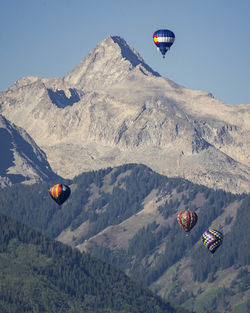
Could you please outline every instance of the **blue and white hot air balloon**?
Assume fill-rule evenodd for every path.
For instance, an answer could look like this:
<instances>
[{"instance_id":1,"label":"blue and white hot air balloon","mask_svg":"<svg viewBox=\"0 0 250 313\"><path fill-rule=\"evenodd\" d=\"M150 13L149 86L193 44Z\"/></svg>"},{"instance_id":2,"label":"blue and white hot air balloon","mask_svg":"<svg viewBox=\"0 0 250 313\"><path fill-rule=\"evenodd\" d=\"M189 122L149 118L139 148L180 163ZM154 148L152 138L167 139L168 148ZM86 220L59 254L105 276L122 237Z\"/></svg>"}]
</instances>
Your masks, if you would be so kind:
<instances>
[{"instance_id":1,"label":"blue and white hot air balloon","mask_svg":"<svg viewBox=\"0 0 250 313\"><path fill-rule=\"evenodd\" d=\"M174 42L175 41L175 37L174 33L170 30L166 29L161 29L154 32L153 36L153 40L158 49L160 50L164 58L166 53L170 48Z\"/></svg>"}]
</instances>

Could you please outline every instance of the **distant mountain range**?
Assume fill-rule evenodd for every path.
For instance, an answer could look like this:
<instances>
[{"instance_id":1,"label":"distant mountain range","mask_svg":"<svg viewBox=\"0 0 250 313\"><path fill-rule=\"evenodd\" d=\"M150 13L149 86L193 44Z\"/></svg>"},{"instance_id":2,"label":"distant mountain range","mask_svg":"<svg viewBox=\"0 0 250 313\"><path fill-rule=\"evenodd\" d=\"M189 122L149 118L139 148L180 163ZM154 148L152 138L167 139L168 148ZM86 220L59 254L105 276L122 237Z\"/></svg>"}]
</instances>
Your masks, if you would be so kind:
<instances>
[{"instance_id":1,"label":"distant mountain range","mask_svg":"<svg viewBox=\"0 0 250 313\"><path fill-rule=\"evenodd\" d=\"M71 178L85 171L93 170L130 163L145 164L157 172L172 177L182 177L196 183L237 193L250 192L250 105L233 106L217 100L208 92L187 89L161 76L147 65L139 54L121 37L116 36L107 38L97 45L81 63L63 78L24 77L0 94L0 112L7 120L24 129L44 152L53 171L64 178ZM11 146L10 140L6 145Z\"/></svg>"}]
</instances>

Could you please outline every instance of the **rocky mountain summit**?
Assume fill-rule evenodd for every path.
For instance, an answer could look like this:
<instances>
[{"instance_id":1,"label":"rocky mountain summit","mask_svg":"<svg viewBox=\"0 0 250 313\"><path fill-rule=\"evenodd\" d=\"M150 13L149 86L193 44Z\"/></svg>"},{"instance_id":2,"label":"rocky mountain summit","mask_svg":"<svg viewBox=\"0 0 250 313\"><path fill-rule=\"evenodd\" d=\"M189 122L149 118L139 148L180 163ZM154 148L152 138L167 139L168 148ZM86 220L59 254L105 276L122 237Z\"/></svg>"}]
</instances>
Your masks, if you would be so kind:
<instances>
[{"instance_id":1,"label":"rocky mountain summit","mask_svg":"<svg viewBox=\"0 0 250 313\"><path fill-rule=\"evenodd\" d=\"M250 122L250 105L232 106L216 99L208 92L187 89L160 75L148 66L137 52L120 37L116 36L107 38L97 45L82 62L63 78L50 78L28 77L22 78L5 91L0 93L0 111L7 119L26 130L46 154L51 168L58 174L66 178L72 178L81 172L129 163L143 163L159 173L172 177L183 177L191 181L214 188L221 188L235 193L250 192Z\"/></svg>"}]
</instances>

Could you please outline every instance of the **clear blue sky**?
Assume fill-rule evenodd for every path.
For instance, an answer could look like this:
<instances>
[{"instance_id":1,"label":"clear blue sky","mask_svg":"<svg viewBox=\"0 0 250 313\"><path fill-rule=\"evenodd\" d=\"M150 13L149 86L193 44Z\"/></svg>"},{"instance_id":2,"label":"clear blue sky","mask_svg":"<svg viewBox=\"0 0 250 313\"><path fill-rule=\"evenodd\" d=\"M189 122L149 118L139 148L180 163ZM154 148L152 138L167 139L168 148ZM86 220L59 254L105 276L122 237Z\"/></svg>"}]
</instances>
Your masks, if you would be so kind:
<instances>
[{"instance_id":1,"label":"clear blue sky","mask_svg":"<svg viewBox=\"0 0 250 313\"><path fill-rule=\"evenodd\" d=\"M187 88L204 90L212 93L214 97L230 104L250 103L250 0L122 0L0 0L0 90L2 91L10 87L14 82L22 77L32 75L43 77L63 77L69 72L101 41L111 35L118 35L122 37L139 52L147 64L164 76ZM169 28L176 34L176 41L163 60L152 40L152 35L154 31L161 28Z\"/></svg>"}]
</instances>

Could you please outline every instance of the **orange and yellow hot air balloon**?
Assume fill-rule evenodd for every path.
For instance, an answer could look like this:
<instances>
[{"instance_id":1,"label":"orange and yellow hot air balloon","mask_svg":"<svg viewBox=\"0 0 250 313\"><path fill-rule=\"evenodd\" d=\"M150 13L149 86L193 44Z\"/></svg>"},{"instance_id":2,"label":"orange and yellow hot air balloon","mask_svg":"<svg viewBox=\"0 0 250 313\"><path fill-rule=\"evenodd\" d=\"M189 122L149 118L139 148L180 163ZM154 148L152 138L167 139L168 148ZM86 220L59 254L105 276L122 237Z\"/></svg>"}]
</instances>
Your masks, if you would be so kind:
<instances>
[{"instance_id":1,"label":"orange and yellow hot air balloon","mask_svg":"<svg viewBox=\"0 0 250 313\"><path fill-rule=\"evenodd\" d=\"M61 206L69 197L71 192L70 188L66 185L60 184L56 184L50 188L50 195L55 202L59 205Z\"/></svg>"}]
</instances>

